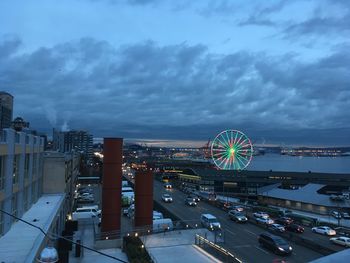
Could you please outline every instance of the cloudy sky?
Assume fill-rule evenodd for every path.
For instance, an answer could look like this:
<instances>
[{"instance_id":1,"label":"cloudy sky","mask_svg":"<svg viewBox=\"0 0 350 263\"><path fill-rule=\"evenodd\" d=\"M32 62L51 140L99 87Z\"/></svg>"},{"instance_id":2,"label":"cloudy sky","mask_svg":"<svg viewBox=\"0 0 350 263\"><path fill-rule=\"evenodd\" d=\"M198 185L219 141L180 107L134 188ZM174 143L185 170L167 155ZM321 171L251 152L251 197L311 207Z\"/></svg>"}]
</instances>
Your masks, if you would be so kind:
<instances>
[{"instance_id":1,"label":"cloudy sky","mask_svg":"<svg viewBox=\"0 0 350 263\"><path fill-rule=\"evenodd\" d=\"M54 127L69 129L87 129L97 137L118 136L129 138L206 140L222 130L231 128L243 130L253 141L282 144L299 144L350 145L350 0L282 0L278 1L212 0L40 0L31 1L5 0L0 2L0 89L10 92L15 98L15 116L22 116L36 129L48 132Z\"/></svg>"}]
</instances>

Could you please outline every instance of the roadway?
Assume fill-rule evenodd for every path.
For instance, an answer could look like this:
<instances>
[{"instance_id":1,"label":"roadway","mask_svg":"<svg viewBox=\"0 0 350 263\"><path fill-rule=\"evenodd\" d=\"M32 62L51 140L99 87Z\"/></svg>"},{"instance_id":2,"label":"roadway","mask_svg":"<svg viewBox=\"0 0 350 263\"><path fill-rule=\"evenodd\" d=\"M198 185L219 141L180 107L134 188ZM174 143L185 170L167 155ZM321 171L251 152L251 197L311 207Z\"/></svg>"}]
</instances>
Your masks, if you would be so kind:
<instances>
[{"instance_id":1,"label":"roadway","mask_svg":"<svg viewBox=\"0 0 350 263\"><path fill-rule=\"evenodd\" d=\"M314 251L296 244L292 243L293 251L292 255L288 256L278 256L260 246L257 240L259 234L263 232L261 228L253 224L248 223L244 224L238 224L228 219L227 213L220 209L204 202L200 202L196 207L192 207L186 206L184 202L186 195L177 189L165 190L162 183L155 180L154 183L154 200L162 202L161 195L166 192L170 193L173 198L173 203L164 203L164 206L173 213L183 220L189 222L191 226L200 225L200 215L203 213L210 213L217 217L221 224L224 235L225 242L219 245L221 245L232 253L245 262L273 262L278 259L283 259L290 263L295 262L308 262L323 256L322 255Z\"/></svg>"}]
</instances>

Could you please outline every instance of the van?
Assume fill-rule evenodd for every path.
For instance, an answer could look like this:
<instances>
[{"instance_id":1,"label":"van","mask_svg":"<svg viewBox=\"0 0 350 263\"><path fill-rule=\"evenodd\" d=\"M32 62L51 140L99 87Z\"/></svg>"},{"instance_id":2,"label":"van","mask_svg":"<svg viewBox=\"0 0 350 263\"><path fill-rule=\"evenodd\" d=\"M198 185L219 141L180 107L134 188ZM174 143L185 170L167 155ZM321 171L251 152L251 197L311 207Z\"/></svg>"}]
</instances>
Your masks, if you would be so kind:
<instances>
[{"instance_id":1,"label":"van","mask_svg":"<svg viewBox=\"0 0 350 263\"><path fill-rule=\"evenodd\" d=\"M77 210L86 209L87 208L99 210L99 209L98 205L92 205L90 206L83 206L76 209Z\"/></svg>"},{"instance_id":2,"label":"van","mask_svg":"<svg viewBox=\"0 0 350 263\"><path fill-rule=\"evenodd\" d=\"M153 220L162 219L164 218L162 213L154 210L153 213Z\"/></svg>"},{"instance_id":3,"label":"van","mask_svg":"<svg viewBox=\"0 0 350 263\"><path fill-rule=\"evenodd\" d=\"M85 219L93 218L94 217L98 217L101 213L101 211L94 208L79 208L74 212L72 214L72 220Z\"/></svg>"},{"instance_id":4,"label":"van","mask_svg":"<svg viewBox=\"0 0 350 263\"><path fill-rule=\"evenodd\" d=\"M173 230L173 223L171 219L169 218L162 218L164 219L159 219L153 220L153 232L158 232L169 231Z\"/></svg>"},{"instance_id":5,"label":"van","mask_svg":"<svg viewBox=\"0 0 350 263\"><path fill-rule=\"evenodd\" d=\"M221 226L216 217L210 214L202 214L200 219L202 226L208 228L210 230L220 230L221 228Z\"/></svg>"}]
</instances>

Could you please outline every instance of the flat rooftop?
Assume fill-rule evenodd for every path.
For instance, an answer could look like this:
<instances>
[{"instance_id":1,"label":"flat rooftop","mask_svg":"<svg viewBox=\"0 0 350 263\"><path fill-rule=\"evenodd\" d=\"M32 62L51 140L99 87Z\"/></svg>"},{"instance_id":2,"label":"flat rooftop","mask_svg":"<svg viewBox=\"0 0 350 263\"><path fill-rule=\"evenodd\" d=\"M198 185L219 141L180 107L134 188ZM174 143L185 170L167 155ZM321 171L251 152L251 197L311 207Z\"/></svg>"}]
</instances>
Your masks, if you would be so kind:
<instances>
[{"instance_id":1,"label":"flat rooftop","mask_svg":"<svg viewBox=\"0 0 350 263\"><path fill-rule=\"evenodd\" d=\"M188 229L190 230L173 231L165 233L167 234L162 233L143 236L141 238L146 248L152 259L158 262L167 263L190 262L195 263L218 262L222 262L215 258L203 250L199 248L194 245L195 234L199 234L205 237L205 232L209 238L212 242L214 239L214 234L205 229Z\"/></svg>"},{"instance_id":2,"label":"flat rooftop","mask_svg":"<svg viewBox=\"0 0 350 263\"><path fill-rule=\"evenodd\" d=\"M326 185L318 184L314 184L310 183L300 188L295 190L283 189L278 188L276 184L276 187L271 189L265 188L266 190L259 193L259 195L266 197L280 199L289 200L303 203L307 203L321 206L338 207L349 207L349 201L345 200L344 202L340 202L332 201L329 195L319 194L317 191L324 187Z\"/></svg>"},{"instance_id":3,"label":"flat rooftop","mask_svg":"<svg viewBox=\"0 0 350 263\"><path fill-rule=\"evenodd\" d=\"M37 253L44 239L44 235L40 230L35 228L20 221L13 223L10 230L0 238L0 248L1 262L34 262ZM52 222L65 198L65 194L50 194L41 196L38 201L20 218L31 223L32 224L41 228L46 232L47 232L50 227ZM36 222L32 221L36 218Z\"/></svg>"}]
</instances>

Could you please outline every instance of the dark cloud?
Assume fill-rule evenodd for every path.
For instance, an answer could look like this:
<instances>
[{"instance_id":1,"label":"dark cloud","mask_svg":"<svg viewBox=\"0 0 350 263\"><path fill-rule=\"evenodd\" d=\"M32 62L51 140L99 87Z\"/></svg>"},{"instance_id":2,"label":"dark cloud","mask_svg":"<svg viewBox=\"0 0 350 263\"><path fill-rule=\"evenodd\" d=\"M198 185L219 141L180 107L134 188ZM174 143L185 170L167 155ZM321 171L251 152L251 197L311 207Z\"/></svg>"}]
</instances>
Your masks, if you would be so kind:
<instances>
[{"instance_id":1,"label":"dark cloud","mask_svg":"<svg viewBox=\"0 0 350 263\"><path fill-rule=\"evenodd\" d=\"M290 25L284 31L285 37L289 38L292 37L296 38L301 37L305 35L316 35L322 35L326 37L330 36L326 34L333 34L337 35L340 33L345 34L349 36L350 34L350 11L348 11L347 14L339 18L333 17L314 17L303 22Z\"/></svg>"},{"instance_id":2,"label":"dark cloud","mask_svg":"<svg viewBox=\"0 0 350 263\"><path fill-rule=\"evenodd\" d=\"M297 55L271 56L261 53L237 52L225 55L213 54L204 45L189 45L185 43L175 45L161 46L151 41L122 46L117 48L104 41L100 41L90 38L83 38L78 41L62 43L52 47L42 47L31 52L19 50L20 39L6 39L0 42L0 54L9 54L0 60L0 90L6 90L15 96L15 112L31 122L33 127L49 131L52 126L59 127L66 123L71 128L90 130L95 136L108 136L116 134L126 137L173 138L205 139L221 129L230 128L244 129L259 139L260 133L280 141L280 130L290 134L294 131L304 131L348 129L350 97L350 53L345 45L334 48L333 53L317 61L306 63L299 60ZM346 139L344 143L350 143L350 138Z\"/></svg>"}]
</instances>

